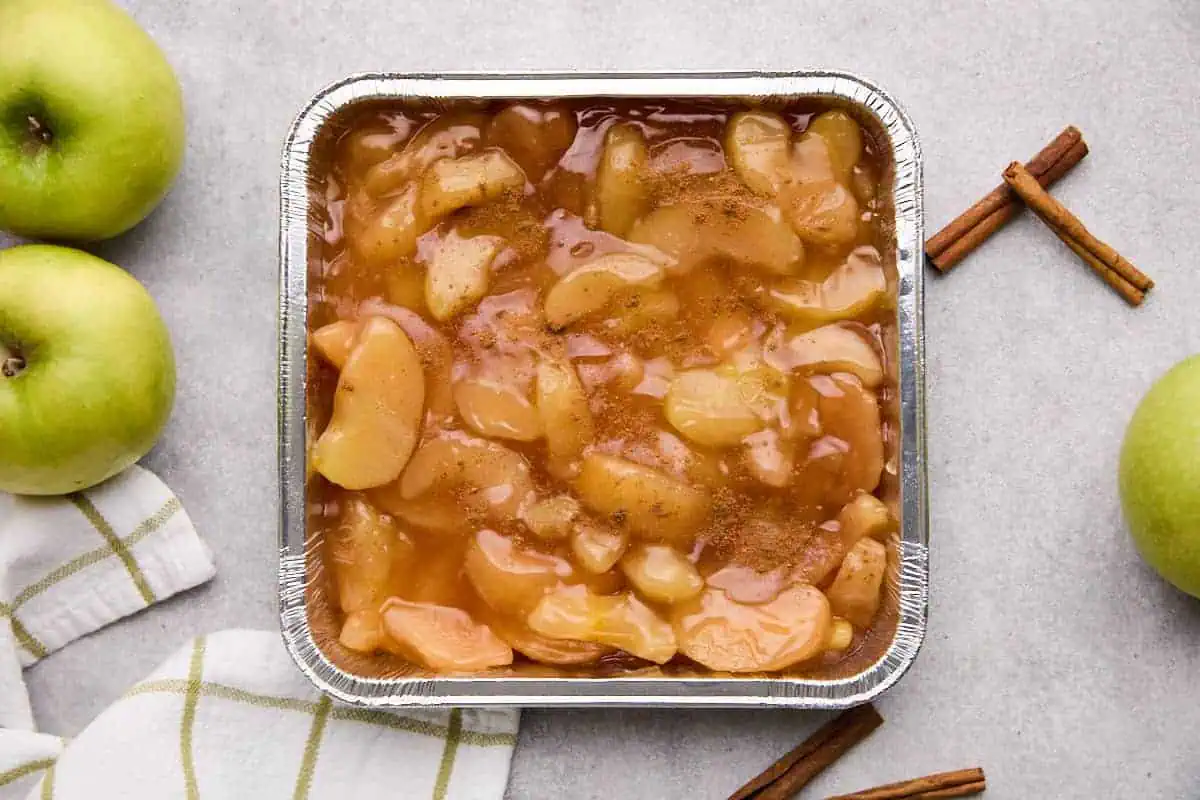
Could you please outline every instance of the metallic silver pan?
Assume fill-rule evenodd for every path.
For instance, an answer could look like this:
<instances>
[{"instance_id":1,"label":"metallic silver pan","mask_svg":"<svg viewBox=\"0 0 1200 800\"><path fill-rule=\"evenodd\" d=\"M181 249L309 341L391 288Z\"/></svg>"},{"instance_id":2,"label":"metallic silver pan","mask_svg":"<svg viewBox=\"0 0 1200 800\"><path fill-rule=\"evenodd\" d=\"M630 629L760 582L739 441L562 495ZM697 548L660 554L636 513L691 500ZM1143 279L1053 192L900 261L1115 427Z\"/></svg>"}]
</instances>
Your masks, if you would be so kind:
<instances>
[{"instance_id":1,"label":"metallic silver pan","mask_svg":"<svg viewBox=\"0 0 1200 800\"><path fill-rule=\"evenodd\" d=\"M301 670L321 689L343 702L372 707L435 706L660 706L842 708L866 702L894 685L912 664L925 634L928 592L926 463L925 459L922 248L923 236L921 154L913 124L892 98L871 83L843 72L808 71L791 73L647 74L494 74L416 75L368 74L350 77L323 90L300 112L285 143L281 177L278 412L281 513L279 595L282 636ZM895 335L886 358L894 384L892 403L900 422L889 479L902 523L894 547L889 600L898 620L889 640L879 643L880 656L849 674L818 678L645 677L579 678L508 677L454 678L380 674L372 678L334 663L320 647L308 606L315 568L306 529L305 464L306 321L312 187L315 147L348 110L363 102L431 103L516 98L588 98L698 98L776 102L819 98L851 109L890 156L891 250L884 253L885 263L893 266L897 290Z\"/></svg>"}]
</instances>

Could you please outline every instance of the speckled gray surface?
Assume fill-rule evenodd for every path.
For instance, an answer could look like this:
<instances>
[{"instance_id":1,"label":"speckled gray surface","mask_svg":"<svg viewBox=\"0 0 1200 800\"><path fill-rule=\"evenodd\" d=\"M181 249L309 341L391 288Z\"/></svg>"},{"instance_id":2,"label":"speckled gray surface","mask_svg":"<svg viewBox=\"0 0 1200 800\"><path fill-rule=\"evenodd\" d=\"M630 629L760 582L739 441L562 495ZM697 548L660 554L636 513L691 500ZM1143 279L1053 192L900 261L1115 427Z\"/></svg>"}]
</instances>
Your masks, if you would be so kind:
<instances>
[{"instance_id":1,"label":"speckled gray surface","mask_svg":"<svg viewBox=\"0 0 1200 800\"><path fill-rule=\"evenodd\" d=\"M1122 0L971 4L929 0L842 3L764 0L751 12L712 0L513 3L259 0L202 3L120 0L163 44L182 77L189 115L189 154L182 180L158 214L125 238L100 249L149 284L171 326L179 358L180 392L171 426L148 462L175 488L217 555L220 573L213 583L72 645L28 672L36 714L44 730L72 734L191 634L232 626L274 627L276 188L280 143L294 113L319 86L357 70L754 68L839 67L873 77L907 106L923 138L930 231L991 187L1010 158L1028 156L1068 122L1084 130L1093 154L1057 191L1087 222L1156 278L1160 287L1140 311L1127 309L1034 220L1020 219L947 279L930 279L927 304L933 586L931 631L916 667L880 704L888 724L814 785L813 796L978 763L989 771L990 798L1176 798L1200 794L1200 605L1163 585L1139 562L1118 516L1114 470L1124 423L1153 377L1200 346L1200 270L1195 261L1200 153L1191 142L1200 113L1200 6L1190 0ZM508 792L512 798L707 798L723 796L818 724L819 716L779 712L528 711Z\"/></svg>"}]
</instances>

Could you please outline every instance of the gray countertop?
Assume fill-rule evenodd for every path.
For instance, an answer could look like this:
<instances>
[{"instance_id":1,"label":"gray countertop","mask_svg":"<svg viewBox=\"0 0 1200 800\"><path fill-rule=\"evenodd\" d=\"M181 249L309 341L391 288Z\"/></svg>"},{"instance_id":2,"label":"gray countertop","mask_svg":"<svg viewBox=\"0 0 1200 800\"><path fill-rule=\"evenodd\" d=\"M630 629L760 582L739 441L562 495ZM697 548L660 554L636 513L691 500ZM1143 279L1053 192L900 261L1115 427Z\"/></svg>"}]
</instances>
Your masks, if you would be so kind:
<instances>
[{"instance_id":1,"label":"gray countertop","mask_svg":"<svg viewBox=\"0 0 1200 800\"><path fill-rule=\"evenodd\" d=\"M1121 521L1115 491L1116 460L1125 423L1151 379L1200 346L1200 268L1197 264L1200 152L1191 142L1200 113L1200 6L1191 0L1060 0L1056 3L832 2L770 0L737 6L712 0L576 2L252 0L202 3L120 0L160 42L181 75L189 117L189 149L183 176L162 209L134 232L99 249L148 284L172 329L179 362L179 396L170 427L147 463L171 484L216 553L219 573L213 583L71 645L28 671L37 719L45 731L72 734L191 635L228 627L275 628L275 357L277 187L280 144L294 114L317 88L350 72L367 70L756 68L839 67L873 78L901 101L915 119L925 150L927 228L933 231L992 187L1011 158L1027 158L1067 123L1083 129L1092 155L1060 185L1058 196L1159 282L1144 308L1131 310L1084 268L1035 219L1021 218L948 277L928 280L927 315L932 588L929 636L914 669L878 704L889 723L819 780L814 796L978 763L987 769L993 798L1175 798L1196 792L1200 719L1200 604L1165 586L1139 562ZM723 796L824 720L820 715L779 711L526 711L512 774L510 797L705 798Z\"/></svg>"}]
</instances>

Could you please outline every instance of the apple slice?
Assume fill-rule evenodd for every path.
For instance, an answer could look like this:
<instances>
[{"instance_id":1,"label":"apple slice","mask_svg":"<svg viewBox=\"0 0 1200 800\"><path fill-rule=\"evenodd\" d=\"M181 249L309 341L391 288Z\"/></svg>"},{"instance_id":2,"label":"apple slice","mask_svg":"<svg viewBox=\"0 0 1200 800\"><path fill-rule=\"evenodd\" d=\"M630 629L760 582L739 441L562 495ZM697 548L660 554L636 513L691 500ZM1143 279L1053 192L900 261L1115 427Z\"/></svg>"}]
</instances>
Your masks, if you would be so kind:
<instances>
[{"instance_id":1,"label":"apple slice","mask_svg":"<svg viewBox=\"0 0 1200 800\"><path fill-rule=\"evenodd\" d=\"M695 369L681 372L672 383L664 402L665 416L672 426L687 438L701 445L719 447L735 445L747 436L761 429L765 422L745 400L737 378L726 371L711 369Z\"/></svg>"},{"instance_id":2,"label":"apple slice","mask_svg":"<svg viewBox=\"0 0 1200 800\"><path fill-rule=\"evenodd\" d=\"M858 492L873 492L878 486L884 465L885 454L878 397L851 374L812 375L805 382L815 393L819 435L809 440L797 453L793 498L802 504L819 505L848 503Z\"/></svg>"},{"instance_id":3,"label":"apple slice","mask_svg":"<svg viewBox=\"0 0 1200 800\"><path fill-rule=\"evenodd\" d=\"M398 190L437 160L445 158L456 158L476 152L482 141L482 130L486 123L486 115L473 111L443 113L423 127L406 142L402 151L372 166L366 173L363 184L366 191L372 198L384 197Z\"/></svg>"},{"instance_id":4,"label":"apple slice","mask_svg":"<svg viewBox=\"0 0 1200 800\"><path fill-rule=\"evenodd\" d=\"M674 274L687 274L703 263L716 258L722 258L778 275L795 275L804 264L805 254L803 243L778 207L759 198L751 199L720 195L660 207L638 220L629 233L629 241L651 246L673 259L670 270Z\"/></svg>"},{"instance_id":5,"label":"apple slice","mask_svg":"<svg viewBox=\"0 0 1200 800\"><path fill-rule=\"evenodd\" d=\"M612 595L598 595L581 585L557 589L545 595L528 618L528 625L534 632L550 638L600 643L621 649L635 656L661 664L670 660L676 654L676 641L672 628L651 609L629 592Z\"/></svg>"},{"instance_id":6,"label":"apple slice","mask_svg":"<svg viewBox=\"0 0 1200 800\"><path fill-rule=\"evenodd\" d=\"M835 323L794 335L785 334L782 339L769 342L763 357L772 366L784 372L794 371L802 374L847 372L857 376L866 388L875 389L885 380L882 361L871 343L853 329Z\"/></svg>"},{"instance_id":7,"label":"apple slice","mask_svg":"<svg viewBox=\"0 0 1200 800\"><path fill-rule=\"evenodd\" d=\"M824 585L836 571L852 547L863 538L881 539L895 528L886 506L874 496L864 492L857 495L842 508L835 520L818 526L806 545L801 560L793 566L791 574L795 581L816 585Z\"/></svg>"},{"instance_id":8,"label":"apple slice","mask_svg":"<svg viewBox=\"0 0 1200 800\"><path fill-rule=\"evenodd\" d=\"M421 362L411 341L396 323L384 317L371 317L364 323L356 344L341 372L335 394L331 421L318 440L312 457L315 469L333 483L348 489L366 489L382 485L396 479L407 464L417 440L424 403L425 388Z\"/></svg>"},{"instance_id":9,"label":"apple slice","mask_svg":"<svg viewBox=\"0 0 1200 800\"><path fill-rule=\"evenodd\" d=\"M431 315L439 321L446 321L480 300L487 291L491 266L503 246L503 239L494 236L463 237L452 231L440 244L427 268L425 287L425 299Z\"/></svg>"},{"instance_id":10,"label":"apple slice","mask_svg":"<svg viewBox=\"0 0 1200 800\"><path fill-rule=\"evenodd\" d=\"M352 244L355 255L364 262L381 267L391 267L416 252L418 239L430 226L420 212L416 187L410 184L401 194L385 199L376 213L373 201L365 199L365 192L352 192L347 207L347 226L353 231Z\"/></svg>"},{"instance_id":11,"label":"apple slice","mask_svg":"<svg viewBox=\"0 0 1200 800\"><path fill-rule=\"evenodd\" d=\"M872 538L862 538L851 547L828 590L828 598L834 612L847 619L855 626L861 629L867 628L878 609L881 599L881 589L887 568L887 551L884 545Z\"/></svg>"},{"instance_id":12,"label":"apple slice","mask_svg":"<svg viewBox=\"0 0 1200 800\"><path fill-rule=\"evenodd\" d=\"M323 359L340 371L353 350L361 326L358 321L350 320L339 320L323 326L311 333L311 341L314 348Z\"/></svg>"},{"instance_id":13,"label":"apple slice","mask_svg":"<svg viewBox=\"0 0 1200 800\"><path fill-rule=\"evenodd\" d=\"M746 111L735 114L727 124L725 139L725 152L737 175L748 188L763 196L774 197L786 176L789 163L789 151L792 131L787 122L777 114L761 111Z\"/></svg>"},{"instance_id":14,"label":"apple slice","mask_svg":"<svg viewBox=\"0 0 1200 800\"><path fill-rule=\"evenodd\" d=\"M801 137L802 142L819 137L824 143L832 173L843 184L849 180L851 170L858 162L863 151L863 141L861 128L851 115L844 110L836 109L819 114L811 120Z\"/></svg>"},{"instance_id":15,"label":"apple slice","mask_svg":"<svg viewBox=\"0 0 1200 800\"><path fill-rule=\"evenodd\" d=\"M485 133L485 141L488 146L500 148L516 161L534 183L539 182L571 147L578 128L574 111L570 107L554 103L528 102L509 105L492 116Z\"/></svg>"},{"instance_id":16,"label":"apple slice","mask_svg":"<svg viewBox=\"0 0 1200 800\"><path fill-rule=\"evenodd\" d=\"M886 504L875 496L864 492L856 496L842 508L837 517L844 540L851 546L861 539L869 537L878 540L883 538L894 529L895 525Z\"/></svg>"},{"instance_id":17,"label":"apple slice","mask_svg":"<svg viewBox=\"0 0 1200 800\"><path fill-rule=\"evenodd\" d=\"M744 459L748 472L764 484L773 488L784 488L790 483L795 467L795 444L781 436L778 430L769 427L745 438Z\"/></svg>"},{"instance_id":18,"label":"apple slice","mask_svg":"<svg viewBox=\"0 0 1200 800\"><path fill-rule=\"evenodd\" d=\"M581 520L575 525L570 544L572 554L583 569L597 575L606 573L613 568L627 549L629 542L628 534L598 525L588 520Z\"/></svg>"},{"instance_id":19,"label":"apple slice","mask_svg":"<svg viewBox=\"0 0 1200 800\"><path fill-rule=\"evenodd\" d=\"M537 634L521 622L510 619L484 608L476 614L499 637L515 650L530 659L547 665L566 666L590 664L613 652L613 648L598 643L564 639L554 639Z\"/></svg>"},{"instance_id":20,"label":"apple slice","mask_svg":"<svg viewBox=\"0 0 1200 800\"><path fill-rule=\"evenodd\" d=\"M825 649L831 638L832 618L829 601L819 590L809 585L799 584L783 591L770 601L759 604L740 603L731 599L725 591L711 587L693 599L673 607L673 621L681 652L695 661L717 671L738 673L778 671L817 655Z\"/></svg>"},{"instance_id":21,"label":"apple slice","mask_svg":"<svg viewBox=\"0 0 1200 800\"><path fill-rule=\"evenodd\" d=\"M860 210L854 196L845 185L833 180L815 180L789 183L780 192L779 201L797 236L806 243L826 247L841 247L852 243L859 233Z\"/></svg>"},{"instance_id":22,"label":"apple slice","mask_svg":"<svg viewBox=\"0 0 1200 800\"><path fill-rule=\"evenodd\" d=\"M401 496L400 485L402 481L398 480L369 491L368 496L372 503L412 527L439 535L462 537L474 529L468 510L443 498L431 495L407 500Z\"/></svg>"},{"instance_id":23,"label":"apple slice","mask_svg":"<svg viewBox=\"0 0 1200 800\"><path fill-rule=\"evenodd\" d=\"M394 577L399 577L411 564L415 553L414 545L389 516L383 515L360 495L349 495L342 503L342 511L338 526L329 532L326 545L329 564L333 575L338 605L343 612L376 611L389 594Z\"/></svg>"},{"instance_id":24,"label":"apple slice","mask_svg":"<svg viewBox=\"0 0 1200 800\"><path fill-rule=\"evenodd\" d=\"M553 329L561 330L577 321L601 311L623 294L631 294L657 289L665 277L664 265L644 256L630 253L613 253L598 258L572 271L552 286L546 295L544 312L547 324Z\"/></svg>"},{"instance_id":25,"label":"apple slice","mask_svg":"<svg viewBox=\"0 0 1200 800\"><path fill-rule=\"evenodd\" d=\"M653 468L614 456L595 453L584 458L575 487L583 503L619 528L627 528L632 532L651 539L690 540L708 513L709 499L706 493Z\"/></svg>"},{"instance_id":26,"label":"apple slice","mask_svg":"<svg viewBox=\"0 0 1200 800\"><path fill-rule=\"evenodd\" d=\"M627 123L612 126L606 133L603 153L597 171L596 202L599 225L605 232L624 237L634 223L648 209L647 194L643 179L647 168L648 154L645 140L639 128Z\"/></svg>"},{"instance_id":27,"label":"apple slice","mask_svg":"<svg viewBox=\"0 0 1200 800\"><path fill-rule=\"evenodd\" d=\"M523 617L531 611L545 594L573 575L574 569L565 559L520 546L510 538L489 529L482 529L471 538L466 550L463 565L464 572L474 591L487 606L500 613Z\"/></svg>"},{"instance_id":28,"label":"apple slice","mask_svg":"<svg viewBox=\"0 0 1200 800\"><path fill-rule=\"evenodd\" d=\"M379 612L380 606L396 587L408 579L415 554L415 545L390 517L381 513L359 495L349 495L343 500L339 525L327 534L326 545L327 562L332 573L338 606L346 614L339 640L345 647L365 653L373 652L383 643Z\"/></svg>"},{"instance_id":29,"label":"apple slice","mask_svg":"<svg viewBox=\"0 0 1200 800\"><path fill-rule=\"evenodd\" d=\"M595 425L586 394L575 370L569 361L542 360L537 367L536 386L536 405L547 440L548 456L554 468L566 471L595 437Z\"/></svg>"},{"instance_id":30,"label":"apple slice","mask_svg":"<svg viewBox=\"0 0 1200 800\"><path fill-rule=\"evenodd\" d=\"M686 600L700 593L704 586L704 581L691 561L672 546L657 544L642 544L635 547L621 559L620 564L622 571L638 593L650 601L665 604L672 604Z\"/></svg>"},{"instance_id":31,"label":"apple slice","mask_svg":"<svg viewBox=\"0 0 1200 800\"><path fill-rule=\"evenodd\" d=\"M840 320L858 317L876 308L887 298L887 284L878 250L871 246L864 246L853 249L844 263L821 282L799 279L787 279L776 284L769 292L769 304L787 318L806 325L816 326Z\"/></svg>"},{"instance_id":32,"label":"apple slice","mask_svg":"<svg viewBox=\"0 0 1200 800\"><path fill-rule=\"evenodd\" d=\"M581 584L584 580L570 562L563 558L520 545L511 538L489 529L481 529L471 540L467 547L463 563L466 576L474 590L485 603L497 612L523 618L531 612L545 594L561 585Z\"/></svg>"},{"instance_id":33,"label":"apple slice","mask_svg":"<svg viewBox=\"0 0 1200 800\"><path fill-rule=\"evenodd\" d=\"M341 645L349 649L366 654L372 654L382 647L384 640L381 617L377 608L375 609L358 611L347 614L341 628L338 640Z\"/></svg>"},{"instance_id":34,"label":"apple slice","mask_svg":"<svg viewBox=\"0 0 1200 800\"><path fill-rule=\"evenodd\" d=\"M459 414L468 427L483 436L491 438L501 438L527 442L538 439L543 431L541 418L529 399L514 386L484 378L471 378L454 383L453 393Z\"/></svg>"},{"instance_id":35,"label":"apple slice","mask_svg":"<svg viewBox=\"0 0 1200 800\"><path fill-rule=\"evenodd\" d=\"M486 513L502 521L519 519L520 510L533 502L534 486L529 465L520 454L493 441L466 436L460 432L449 432L426 442L418 449L401 478L399 489L402 499L411 500L430 493L458 492L458 504L474 513Z\"/></svg>"},{"instance_id":36,"label":"apple slice","mask_svg":"<svg viewBox=\"0 0 1200 800\"><path fill-rule=\"evenodd\" d=\"M566 539L571 533L573 523L580 514L580 504L572 495L562 494L539 500L521 512L521 520L534 535L545 541L554 541Z\"/></svg>"},{"instance_id":37,"label":"apple slice","mask_svg":"<svg viewBox=\"0 0 1200 800\"><path fill-rule=\"evenodd\" d=\"M436 161L423 173L419 189L421 215L428 220L435 220L467 206L477 206L497 199L509 192L519 191L526 183L525 175L517 164L500 150L486 150L479 153L454 159L443 159Z\"/></svg>"},{"instance_id":38,"label":"apple slice","mask_svg":"<svg viewBox=\"0 0 1200 800\"><path fill-rule=\"evenodd\" d=\"M426 668L441 672L471 672L512 664L513 650L486 626L477 622L466 612L457 608L426 603L418 603L392 598L382 606L383 629L401 655Z\"/></svg>"}]
</instances>

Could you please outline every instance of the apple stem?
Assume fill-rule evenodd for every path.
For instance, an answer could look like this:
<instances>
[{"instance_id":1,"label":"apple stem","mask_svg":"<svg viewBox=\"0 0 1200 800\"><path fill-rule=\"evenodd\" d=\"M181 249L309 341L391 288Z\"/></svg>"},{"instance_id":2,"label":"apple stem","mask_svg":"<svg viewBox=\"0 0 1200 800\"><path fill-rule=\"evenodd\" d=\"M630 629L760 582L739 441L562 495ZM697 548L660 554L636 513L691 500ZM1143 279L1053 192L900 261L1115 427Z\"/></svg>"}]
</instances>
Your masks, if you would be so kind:
<instances>
[{"instance_id":1,"label":"apple stem","mask_svg":"<svg viewBox=\"0 0 1200 800\"><path fill-rule=\"evenodd\" d=\"M34 115L31 114L27 116L28 129L32 137L37 141L44 145L50 145L53 140L53 133L50 128Z\"/></svg>"},{"instance_id":2,"label":"apple stem","mask_svg":"<svg viewBox=\"0 0 1200 800\"><path fill-rule=\"evenodd\" d=\"M13 356L4 360L2 365L0 365L0 374L8 378L16 377L25 367L25 360L18 356Z\"/></svg>"},{"instance_id":3,"label":"apple stem","mask_svg":"<svg viewBox=\"0 0 1200 800\"><path fill-rule=\"evenodd\" d=\"M0 344L0 376L11 378L19 374L26 367L26 360L18 353L1 343Z\"/></svg>"}]
</instances>

